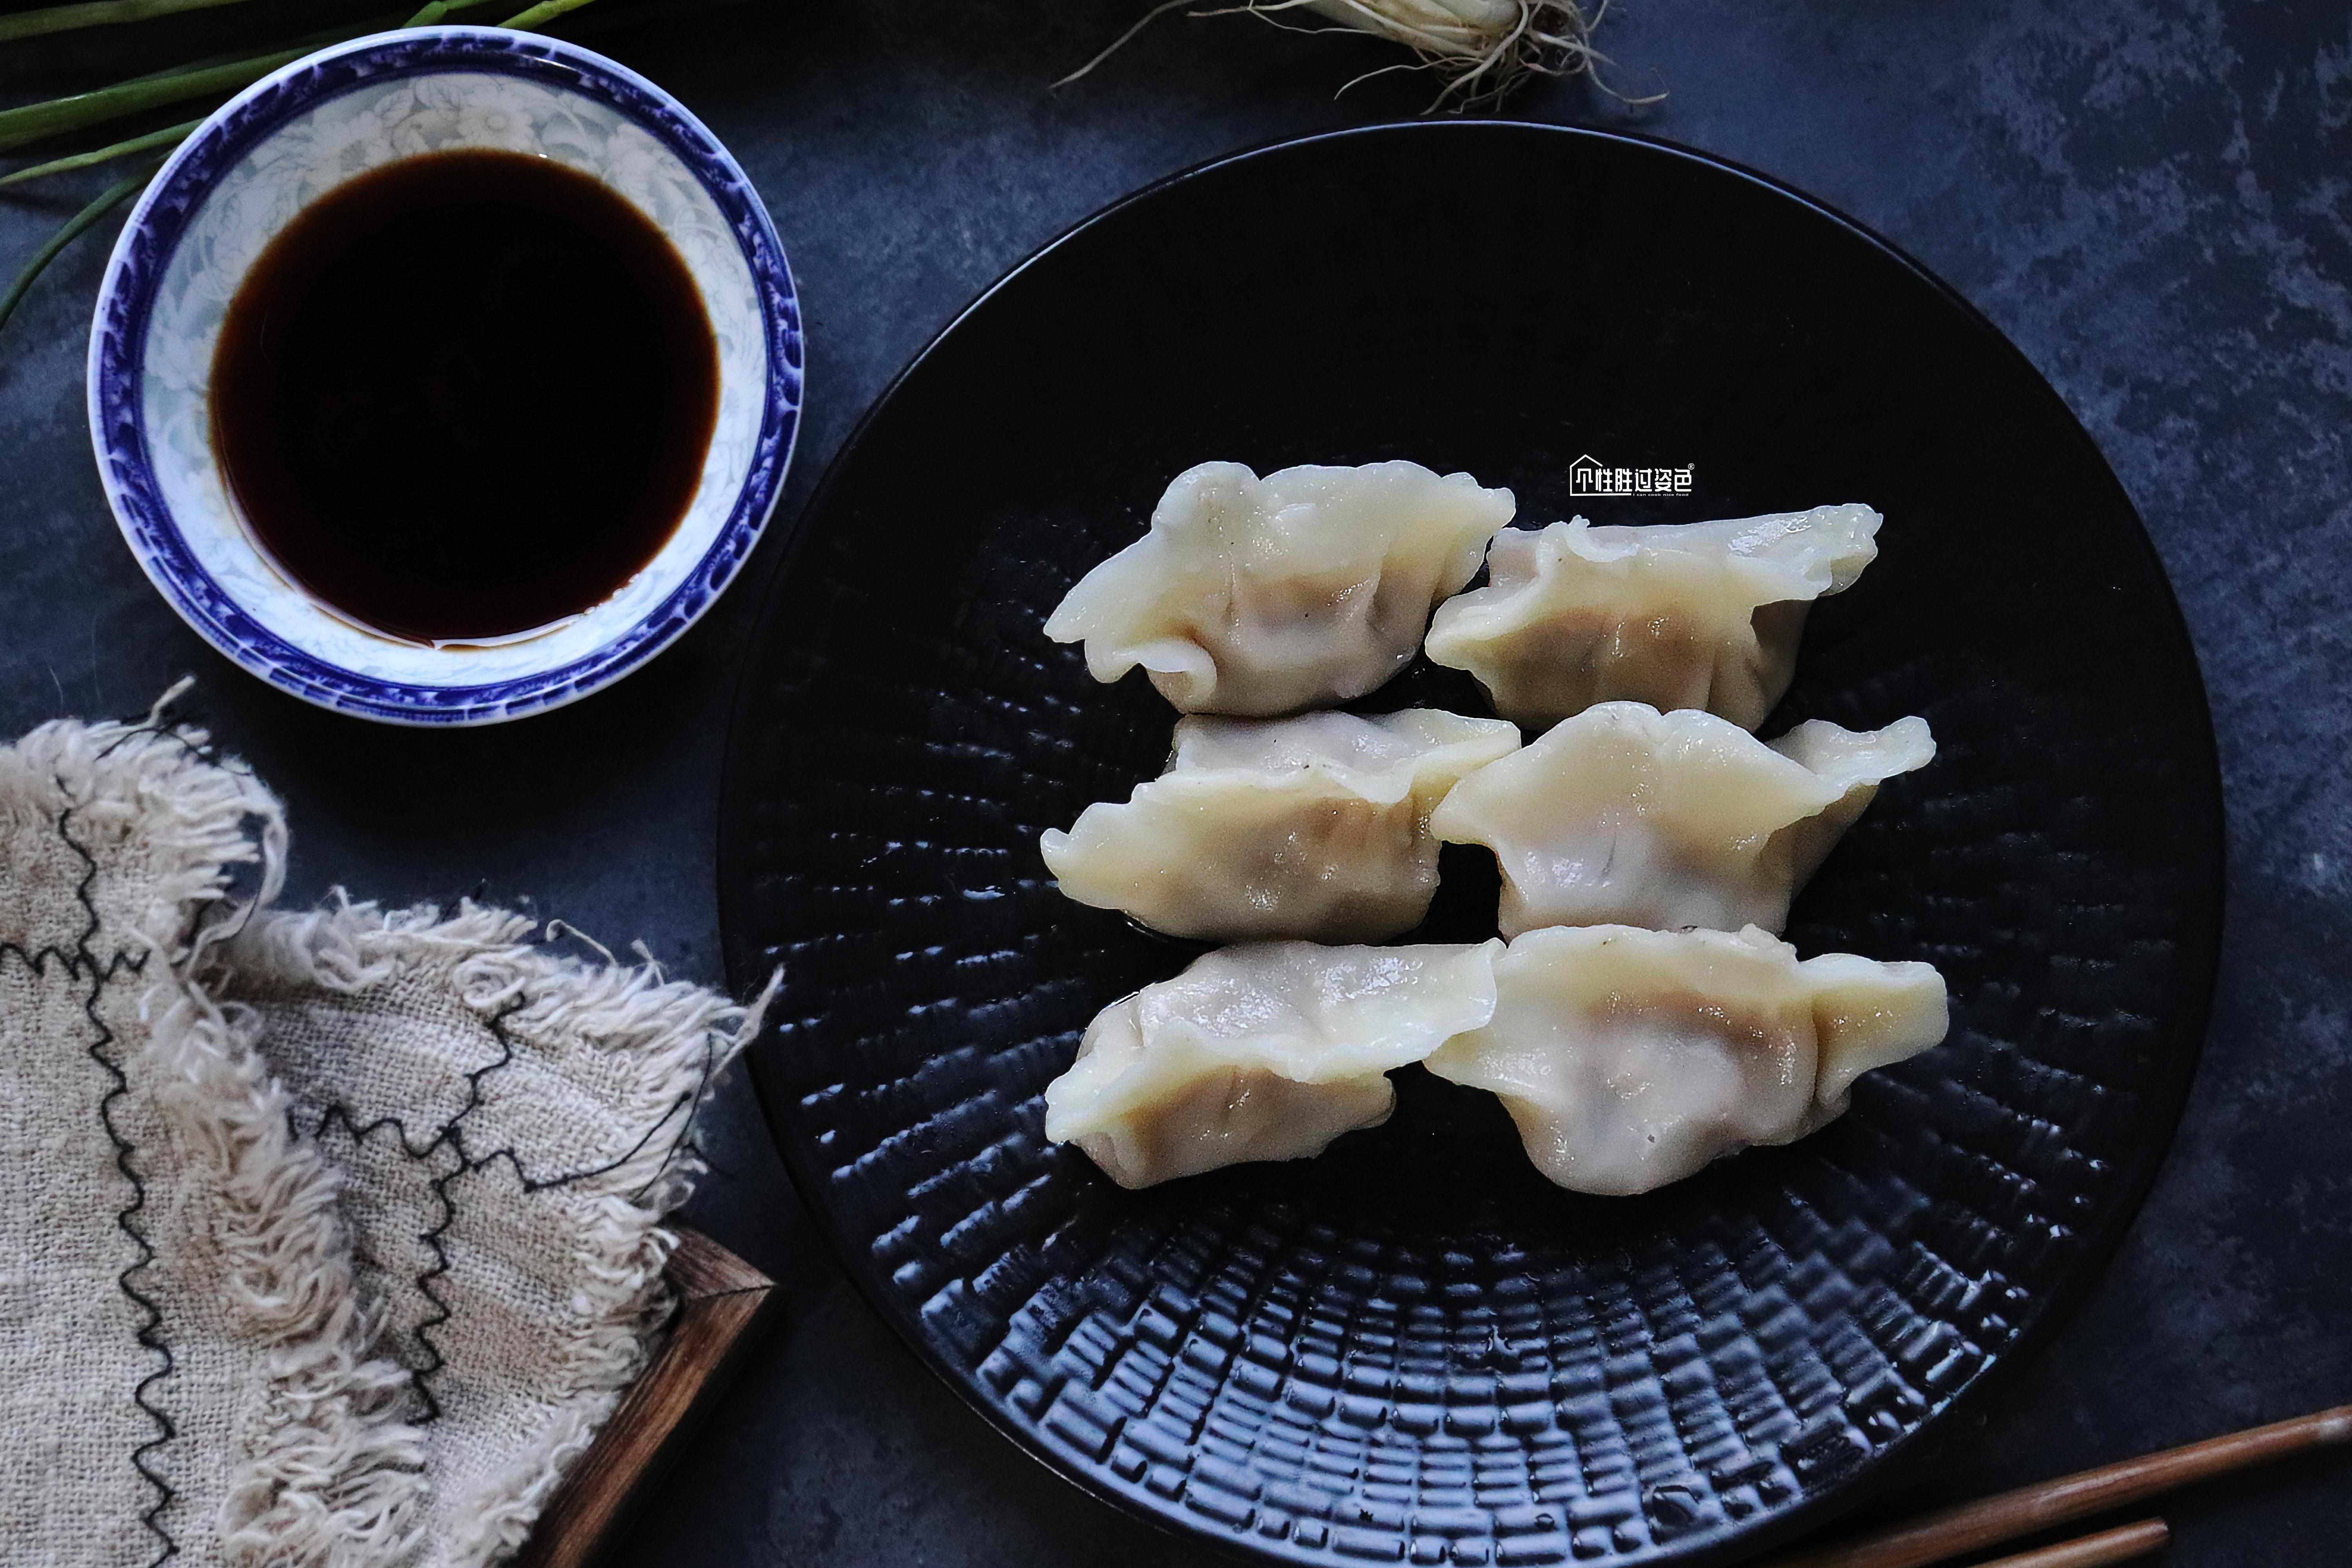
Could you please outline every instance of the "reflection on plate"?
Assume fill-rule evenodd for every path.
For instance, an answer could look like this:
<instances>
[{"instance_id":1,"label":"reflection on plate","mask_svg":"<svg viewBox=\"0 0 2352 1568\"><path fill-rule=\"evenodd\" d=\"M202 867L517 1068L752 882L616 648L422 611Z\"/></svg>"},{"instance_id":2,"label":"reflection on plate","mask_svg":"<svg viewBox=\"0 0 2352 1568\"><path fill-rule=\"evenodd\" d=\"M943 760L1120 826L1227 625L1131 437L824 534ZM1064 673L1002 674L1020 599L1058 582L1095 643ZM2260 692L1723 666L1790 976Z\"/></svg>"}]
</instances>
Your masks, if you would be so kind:
<instances>
[{"instance_id":1,"label":"reflection on plate","mask_svg":"<svg viewBox=\"0 0 2352 1568\"><path fill-rule=\"evenodd\" d=\"M2220 931L2221 808L2203 693L2180 618L2135 512L2088 438L2023 359L1954 295L1848 221L1738 170L1635 138L1503 123L1426 124L1339 133L1239 156L1151 188L1048 247L946 331L871 414L808 510L770 600L736 715L721 824L728 957L741 985L781 960L788 983L754 1067L782 1152L863 1289L922 1355L999 1427L1083 1487L1134 1512L1275 1562L1727 1562L1848 1507L2052 1328L2120 1237L2171 1134L2201 1038ZM1749 1152L1642 1199L1580 1199L1540 1179L1494 1100L1407 1068L1395 1118L1307 1163L1246 1166L1130 1194L1042 1135L1042 1094L1097 1008L1197 952L1055 892L1036 837L1160 771L1175 715L1138 677L1104 688L1040 624L1079 574L1137 535L1167 479L1197 460L1360 463L1396 456L1516 489L1523 521L1679 521L1864 500L1886 514L1878 563L1812 616L1793 689L1764 733L1817 716L1861 730L1921 712L1940 742L1934 766L1893 781L1796 905L1788 936L1801 950L1934 962L1951 984L1955 1027L1944 1047L1862 1081L1845 1118L1795 1146ZM1423 942L1492 934L1495 871L1453 849ZM1357 707L1483 709L1468 679L1422 663Z\"/></svg>"}]
</instances>

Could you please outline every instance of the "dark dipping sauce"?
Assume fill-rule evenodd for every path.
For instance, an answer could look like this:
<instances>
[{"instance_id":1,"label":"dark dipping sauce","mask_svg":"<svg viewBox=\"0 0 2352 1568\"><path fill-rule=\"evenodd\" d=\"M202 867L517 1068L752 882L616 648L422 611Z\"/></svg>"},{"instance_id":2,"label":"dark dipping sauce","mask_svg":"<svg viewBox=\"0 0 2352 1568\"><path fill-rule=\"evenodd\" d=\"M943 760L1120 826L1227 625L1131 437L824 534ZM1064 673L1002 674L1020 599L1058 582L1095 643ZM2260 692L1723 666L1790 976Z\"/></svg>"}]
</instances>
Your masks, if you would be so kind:
<instances>
[{"instance_id":1,"label":"dark dipping sauce","mask_svg":"<svg viewBox=\"0 0 2352 1568\"><path fill-rule=\"evenodd\" d=\"M485 640L542 627L600 604L649 563L675 530L697 489L718 409L718 348L698 289L682 258L653 222L598 180L539 156L469 149L407 157L345 183L306 208L268 247L233 299L214 358L210 398L214 447L247 523L274 560L306 589L350 618L400 638L422 642Z\"/></svg>"}]
</instances>

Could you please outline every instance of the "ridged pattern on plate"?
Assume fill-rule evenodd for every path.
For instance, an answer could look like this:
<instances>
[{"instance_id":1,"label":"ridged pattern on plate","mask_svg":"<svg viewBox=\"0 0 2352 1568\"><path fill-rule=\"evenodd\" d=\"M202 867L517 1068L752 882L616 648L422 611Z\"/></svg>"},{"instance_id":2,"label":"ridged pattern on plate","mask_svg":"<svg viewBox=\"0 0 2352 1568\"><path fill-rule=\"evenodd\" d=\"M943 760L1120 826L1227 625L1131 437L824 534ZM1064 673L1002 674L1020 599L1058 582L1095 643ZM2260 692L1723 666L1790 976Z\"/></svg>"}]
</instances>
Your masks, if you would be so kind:
<instances>
[{"instance_id":1,"label":"ridged pattern on plate","mask_svg":"<svg viewBox=\"0 0 2352 1568\"><path fill-rule=\"evenodd\" d=\"M2126 1225L2179 1114L2210 994L2219 915L2219 795L2200 686L2176 609L2126 499L2054 395L1993 331L1926 277L1843 222L1736 171L1635 141L1528 127L1435 124L1347 134L1244 156L1147 193L1043 253L944 335L875 412L814 502L769 606L732 741L722 858L730 959L743 980L781 960L787 988L754 1064L780 1146L859 1280L924 1354L999 1425L1084 1485L1136 1510L1283 1562L1460 1564L1727 1560L1852 1501L1925 1426L2051 1325ZM1058 896L1035 837L1159 771L1174 715L1137 677L1105 689L1039 625L1077 575L1136 535L1166 479L1197 459L1360 462L1400 455L1517 489L1523 520L1678 521L1865 500L1886 513L1880 563L1813 617L1794 689L1767 732L1814 715L1863 728L1924 712L1942 748L1932 767L1890 783L1793 911L1799 948L1936 962L1952 988L1955 1029L1943 1047L1862 1080L1846 1118L1791 1148L1750 1152L1643 1199L1579 1198L1535 1176L1496 1100L1406 1068L1396 1117L1307 1163L1249 1166L1128 1194L1042 1136L1042 1096L1097 1008L1199 952ZM1570 502L1567 467L1587 450L1611 463L1696 466L1692 498ZM1490 935L1496 887L1491 861L1453 847L1423 941ZM1423 663L1359 707L1480 706L1467 679Z\"/></svg>"}]
</instances>

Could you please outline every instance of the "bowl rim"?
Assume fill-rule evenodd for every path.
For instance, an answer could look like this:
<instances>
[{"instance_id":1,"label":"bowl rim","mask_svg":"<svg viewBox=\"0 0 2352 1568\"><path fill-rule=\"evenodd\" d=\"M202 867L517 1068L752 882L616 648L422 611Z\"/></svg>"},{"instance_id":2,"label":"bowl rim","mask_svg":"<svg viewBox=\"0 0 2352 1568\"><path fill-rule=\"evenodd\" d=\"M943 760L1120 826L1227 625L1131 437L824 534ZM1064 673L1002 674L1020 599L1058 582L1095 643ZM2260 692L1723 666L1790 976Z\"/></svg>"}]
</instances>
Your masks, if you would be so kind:
<instances>
[{"instance_id":1,"label":"bowl rim","mask_svg":"<svg viewBox=\"0 0 2352 1568\"><path fill-rule=\"evenodd\" d=\"M263 76L215 111L170 155L138 201L112 248L98 297L87 357L86 398L92 447L110 507L131 552L167 603L205 642L252 675L313 705L381 722L437 728L494 723L564 705L619 679L668 646L707 611L747 561L781 498L805 405L803 334L796 285L776 229L752 182L716 136L677 100L635 71L591 50L546 36L475 26L440 26L379 32L324 48ZM716 536L669 595L589 653L542 670L475 685L434 685L362 675L296 646L256 620L198 563L161 491L148 448L142 389L145 354L156 292L183 237L218 181L268 135L316 104L367 85L410 76L469 72L518 77L593 99L641 127L690 170L734 233L758 298L768 364L760 427L749 469Z\"/></svg>"}]
</instances>

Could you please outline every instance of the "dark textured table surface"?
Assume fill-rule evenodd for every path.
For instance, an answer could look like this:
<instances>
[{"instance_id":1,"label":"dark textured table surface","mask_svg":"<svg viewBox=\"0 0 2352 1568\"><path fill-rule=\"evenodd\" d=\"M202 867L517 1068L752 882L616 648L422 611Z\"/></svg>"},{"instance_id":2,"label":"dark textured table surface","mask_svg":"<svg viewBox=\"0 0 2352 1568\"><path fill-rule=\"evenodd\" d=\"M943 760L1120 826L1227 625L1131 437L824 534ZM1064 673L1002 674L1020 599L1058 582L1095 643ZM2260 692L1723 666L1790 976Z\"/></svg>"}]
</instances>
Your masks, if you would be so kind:
<instances>
[{"instance_id":1,"label":"dark textured table surface","mask_svg":"<svg viewBox=\"0 0 2352 1568\"><path fill-rule=\"evenodd\" d=\"M2021 1378L1870 1511L1884 1516L2352 1398L2352 5L2021 0L1885 6L1852 0L1648 3L1615 8L1600 35L1622 91L1668 97L1633 110L1571 81L1516 99L1514 115L1633 127L1743 162L1839 205L1921 258L2007 330L2087 424L2143 512L2182 600L2209 684L2229 798L2230 913L2214 1026L2181 1133L2143 1215L2088 1303ZM80 370L103 243L88 239L45 277L0 343L0 728L140 710L183 671L201 681L188 710L288 797L294 828L292 899L330 889L400 902L474 892L572 922L617 946L639 936L677 973L721 983L713 879L716 787L733 672L779 542L835 448L889 377L972 296L1045 239L1137 185L1244 145L1416 111L1430 84L1390 76L1335 100L1338 86L1391 58L1369 41L1295 37L1243 17L1164 21L1080 85L1045 89L1142 11L1142 0L911 0L856 6L759 0L666 27L582 36L676 90L731 146L764 192L805 291L811 401L792 483L761 555L717 612L646 671L567 710L493 730L439 735L373 727L302 707L214 657L152 592L118 538L88 455ZM1110 1513L1019 1456L931 1378L859 1300L814 1237L739 1077L723 1085L703 1134L714 1165L690 1212L785 1286L783 1318L614 1554L615 1563L1202 1563L1206 1551ZM2338 1451L2186 1494L2166 1506L2181 1565L2352 1562L2352 1455ZM0 261L10 268L104 180L0 205ZM107 80L80 43L0 67L7 103Z\"/></svg>"}]
</instances>

